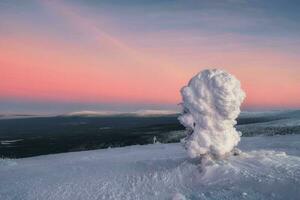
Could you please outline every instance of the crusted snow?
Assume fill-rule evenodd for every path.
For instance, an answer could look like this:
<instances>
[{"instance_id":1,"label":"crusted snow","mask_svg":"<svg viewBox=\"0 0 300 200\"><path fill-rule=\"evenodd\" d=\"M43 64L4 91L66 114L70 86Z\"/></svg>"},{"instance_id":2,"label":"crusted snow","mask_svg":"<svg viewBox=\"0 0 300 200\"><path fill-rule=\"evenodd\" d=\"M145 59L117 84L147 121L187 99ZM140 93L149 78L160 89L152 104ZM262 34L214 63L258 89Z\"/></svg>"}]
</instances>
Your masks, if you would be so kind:
<instances>
[{"instance_id":1,"label":"crusted snow","mask_svg":"<svg viewBox=\"0 0 300 200\"><path fill-rule=\"evenodd\" d=\"M226 159L215 163L204 168L200 168L198 163L188 158L185 151L180 144L159 144L118 148L42 156L22 159L0 159L0 199L10 200L14 199L31 200L39 199L50 200L70 200L83 199L87 200L98 199L220 199L298 199L300 195L300 135L286 135L284 136L258 137L244 138L238 147L244 152L237 156L230 156Z\"/></svg>"}]
</instances>

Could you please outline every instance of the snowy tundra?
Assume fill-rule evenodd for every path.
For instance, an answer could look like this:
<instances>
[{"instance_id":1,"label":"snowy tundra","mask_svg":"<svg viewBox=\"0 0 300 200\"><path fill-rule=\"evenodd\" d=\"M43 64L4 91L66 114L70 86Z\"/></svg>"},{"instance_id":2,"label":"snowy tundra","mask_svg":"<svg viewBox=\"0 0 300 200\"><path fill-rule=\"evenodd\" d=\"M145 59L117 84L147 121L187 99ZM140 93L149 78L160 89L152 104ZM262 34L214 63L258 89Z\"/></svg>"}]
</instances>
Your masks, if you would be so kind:
<instances>
[{"instance_id":1,"label":"snowy tundra","mask_svg":"<svg viewBox=\"0 0 300 200\"><path fill-rule=\"evenodd\" d=\"M200 168L198 163L190 159L180 144L157 144L141 146L135 146L51 155L12 160L8 159L0 159L0 200L68 200L125 199L214 199L218 200L225 199L300 199L300 135L286 135L284 136L263 136L243 138L238 147L243 151L239 156L231 156L224 160L216 162L205 168Z\"/></svg>"},{"instance_id":2,"label":"snowy tundra","mask_svg":"<svg viewBox=\"0 0 300 200\"><path fill-rule=\"evenodd\" d=\"M171 199L175 200L198 199L300 199L300 135L273 136L269 138L265 136L246 138L238 146L242 151L232 153L240 140L240 134L235 130L236 119L240 112L239 108L245 96L238 80L233 76L221 70L205 70L194 77L181 91L183 99L183 111L178 120L186 127L187 136L183 141L187 154L180 144L155 144L144 146L135 146L95 151L60 154L13 160L2 159L0 163L0 199L13 200L13 199L44 200L71 200L82 199L87 200L110 199Z\"/></svg>"}]
</instances>

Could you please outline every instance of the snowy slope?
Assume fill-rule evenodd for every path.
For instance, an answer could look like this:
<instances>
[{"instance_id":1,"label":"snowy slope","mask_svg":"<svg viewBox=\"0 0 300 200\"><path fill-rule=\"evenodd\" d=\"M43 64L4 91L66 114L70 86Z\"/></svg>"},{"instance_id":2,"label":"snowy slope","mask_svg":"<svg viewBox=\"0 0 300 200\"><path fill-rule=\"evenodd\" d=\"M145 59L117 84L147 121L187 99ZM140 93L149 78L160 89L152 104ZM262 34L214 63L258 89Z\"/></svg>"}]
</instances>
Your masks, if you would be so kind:
<instances>
[{"instance_id":1,"label":"snowy slope","mask_svg":"<svg viewBox=\"0 0 300 200\"><path fill-rule=\"evenodd\" d=\"M119 148L60 154L13 160L0 160L0 199L8 200L13 199L58 199L69 200L83 199L87 200L92 199L178 199L235 199L300 199L300 135L284 135L286 136L259 137L243 138L240 147L243 151L241 155L231 157L227 160L202 169L193 161L188 160L186 153L180 144L160 144Z\"/></svg>"}]
</instances>

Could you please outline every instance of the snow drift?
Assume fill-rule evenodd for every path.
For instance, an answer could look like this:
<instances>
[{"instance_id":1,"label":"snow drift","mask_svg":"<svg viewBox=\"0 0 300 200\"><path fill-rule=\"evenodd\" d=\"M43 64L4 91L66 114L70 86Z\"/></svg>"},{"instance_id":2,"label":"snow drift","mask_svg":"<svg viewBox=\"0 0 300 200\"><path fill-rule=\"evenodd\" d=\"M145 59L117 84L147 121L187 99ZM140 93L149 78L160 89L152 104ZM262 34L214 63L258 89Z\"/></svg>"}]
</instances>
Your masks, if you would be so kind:
<instances>
[{"instance_id":1,"label":"snow drift","mask_svg":"<svg viewBox=\"0 0 300 200\"><path fill-rule=\"evenodd\" d=\"M181 115L178 119L186 128L187 137L183 141L183 143L188 152L188 155L192 158L201 157L218 158L223 157L231 152L240 140L240 133L235 129L236 119L240 112L240 106L246 96L240 86L240 82L232 75L222 70L214 69L212 70L205 70L193 77L186 86L181 89L183 111Z\"/></svg>"}]
</instances>

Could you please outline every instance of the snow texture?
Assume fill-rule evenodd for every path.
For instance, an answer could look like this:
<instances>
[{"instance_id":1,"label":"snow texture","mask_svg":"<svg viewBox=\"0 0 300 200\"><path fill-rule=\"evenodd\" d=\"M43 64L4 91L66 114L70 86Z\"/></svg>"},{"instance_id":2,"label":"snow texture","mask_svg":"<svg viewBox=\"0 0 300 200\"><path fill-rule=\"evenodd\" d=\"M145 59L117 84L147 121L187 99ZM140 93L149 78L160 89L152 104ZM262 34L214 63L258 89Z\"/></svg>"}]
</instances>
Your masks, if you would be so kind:
<instances>
[{"instance_id":1,"label":"snow texture","mask_svg":"<svg viewBox=\"0 0 300 200\"><path fill-rule=\"evenodd\" d=\"M204 170L190 160L180 144L155 144L140 146L134 146L59 154L20 159L0 159L0 199L7 200L101 200L114 200L118 199L127 200L170 200L174 199L201 200L239 200L243 199L262 200L273 200L300 199L300 135L270 136L263 136L243 138L238 147L244 152L237 156L230 156L223 160L218 160Z\"/></svg>"},{"instance_id":2,"label":"snow texture","mask_svg":"<svg viewBox=\"0 0 300 200\"><path fill-rule=\"evenodd\" d=\"M187 137L183 141L184 145L187 150L188 154L191 158L207 157L212 159L224 157L230 153L238 143L240 140L240 133L235 129L236 119L240 112L240 106L246 96L240 86L240 82L232 75L222 70L214 69L212 70L205 70L193 77L186 86L181 89L183 112L178 119L186 128Z\"/></svg>"}]
</instances>

